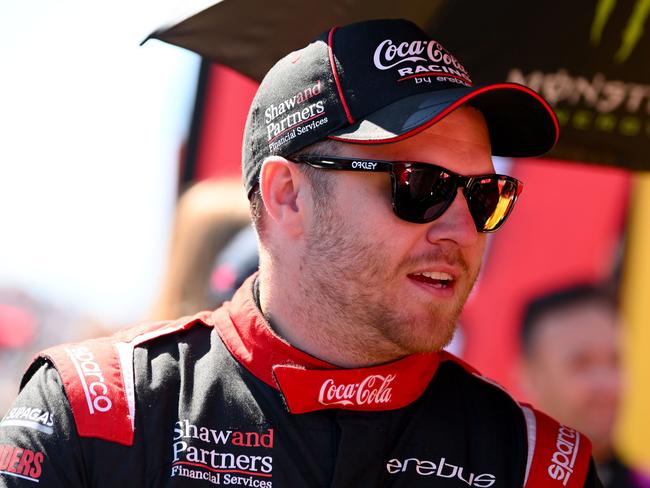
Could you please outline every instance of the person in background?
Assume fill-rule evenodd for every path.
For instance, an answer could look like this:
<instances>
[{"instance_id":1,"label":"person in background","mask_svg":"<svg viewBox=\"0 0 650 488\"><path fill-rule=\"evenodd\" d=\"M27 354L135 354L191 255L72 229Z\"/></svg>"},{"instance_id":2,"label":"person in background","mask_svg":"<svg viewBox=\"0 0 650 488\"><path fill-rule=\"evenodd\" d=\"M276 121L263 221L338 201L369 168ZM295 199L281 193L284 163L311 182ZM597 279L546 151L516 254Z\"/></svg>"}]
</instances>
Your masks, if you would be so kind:
<instances>
[{"instance_id":1,"label":"person in background","mask_svg":"<svg viewBox=\"0 0 650 488\"><path fill-rule=\"evenodd\" d=\"M578 284L543 295L530 302L525 311L521 332L522 360L521 377L523 390L532 403L561 422L586 434L591 440L598 473L606 488L649 487L650 482L639 473L634 472L619 459L613 445L613 434L618 414L622 388L620 319L614 294L607 287L591 284Z\"/></svg>"}]
</instances>

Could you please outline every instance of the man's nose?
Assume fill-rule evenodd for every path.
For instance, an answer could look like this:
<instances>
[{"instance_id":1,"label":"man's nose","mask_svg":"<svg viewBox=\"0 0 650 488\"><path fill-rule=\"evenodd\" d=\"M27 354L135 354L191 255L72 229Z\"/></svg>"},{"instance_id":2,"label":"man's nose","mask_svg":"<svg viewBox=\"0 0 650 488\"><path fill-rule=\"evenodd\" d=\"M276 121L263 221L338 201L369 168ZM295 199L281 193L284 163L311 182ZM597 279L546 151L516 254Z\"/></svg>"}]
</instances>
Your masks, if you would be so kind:
<instances>
[{"instance_id":1,"label":"man's nose","mask_svg":"<svg viewBox=\"0 0 650 488\"><path fill-rule=\"evenodd\" d=\"M469 210L468 204L461 188L458 188L456 196L449 208L445 211L443 215L428 225L430 226L427 235L428 240L432 243L442 240L452 240L462 247L471 246L475 244L480 237L473 219Z\"/></svg>"}]
</instances>

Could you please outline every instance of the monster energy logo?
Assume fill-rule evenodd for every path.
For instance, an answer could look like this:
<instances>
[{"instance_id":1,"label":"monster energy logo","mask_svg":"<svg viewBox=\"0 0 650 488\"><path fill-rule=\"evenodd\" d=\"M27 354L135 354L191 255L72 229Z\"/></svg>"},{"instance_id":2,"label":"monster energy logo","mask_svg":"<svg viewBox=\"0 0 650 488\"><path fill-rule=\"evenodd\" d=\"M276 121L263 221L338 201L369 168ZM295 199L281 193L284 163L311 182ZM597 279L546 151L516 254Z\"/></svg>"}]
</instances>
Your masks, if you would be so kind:
<instances>
[{"instance_id":1,"label":"monster energy logo","mask_svg":"<svg viewBox=\"0 0 650 488\"><path fill-rule=\"evenodd\" d=\"M632 52L636 47L644 33L644 26L650 11L650 0L637 0L632 13L628 20L622 35L621 44L614 57L616 62L622 63L628 59ZM596 46L600 44L604 28L608 22L611 15L617 4L617 0L599 0L597 6L593 22L591 28L591 42Z\"/></svg>"},{"instance_id":2,"label":"monster energy logo","mask_svg":"<svg viewBox=\"0 0 650 488\"><path fill-rule=\"evenodd\" d=\"M564 68L552 73L546 73L538 70L525 74L521 69L513 68L508 72L507 81L526 85L539 92L553 105L561 125L581 130L592 130L608 133L616 133L630 137L643 135L650 138L650 85L635 83L628 83L618 80L608 80L603 73L595 73L591 79L574 75Z\"/></svg>"}]
</instances>

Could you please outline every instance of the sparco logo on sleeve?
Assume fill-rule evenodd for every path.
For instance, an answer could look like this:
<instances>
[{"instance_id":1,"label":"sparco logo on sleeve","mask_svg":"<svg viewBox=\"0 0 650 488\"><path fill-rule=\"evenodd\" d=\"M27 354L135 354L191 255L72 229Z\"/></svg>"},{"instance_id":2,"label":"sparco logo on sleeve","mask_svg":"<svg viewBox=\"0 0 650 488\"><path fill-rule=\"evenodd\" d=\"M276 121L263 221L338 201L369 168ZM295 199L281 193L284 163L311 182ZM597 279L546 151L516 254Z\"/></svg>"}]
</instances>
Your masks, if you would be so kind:
<instances>
[{"instance_id":1,"label":"sparco logo on sleeve","mask_svg":"<svg viewBox=\"0 0 650 488\"><path fill-rule=\"evenodd\" d=\"M561 426L558 432L558 436L556 442L556 450L553 454L548 469L549 476L554 480L561 481L564 486L567 485L573 472L579 448L580 436L579 432L571 428L565 426Z\"/></svg>"},{"instance_id":2,"label":"sparco logo on sleeve","mask_svg":"<svg viewBox=\"0 0 650 488\"><path fill-rule=\"evenodd\" d=\"M318 400L323 405L342 405L346 406L353 405L369 405L374 404L379 405L391 402L392 390L391 384L396 378L396 374L389 374L387 375L371 375L367 377L362 381L358 383L344 384L337 384L331 379L326 380L321 386Z\"/></svg>"},{"instance_id":3,"label":"sparco logo on sleeve","mask_svg":"<svg viewBox=\"0 0 650 488\"><path fill-rule=\"evenodd\" d=\"M70 347L65 349L75 367L81 383L87 402L89 412L92 416L97 412L107 412L111 410L112 406L112 402L109 396L109 389L107 385L101 369L92 352L88 347L81 346Z\"/></svg>"}]
</instances>

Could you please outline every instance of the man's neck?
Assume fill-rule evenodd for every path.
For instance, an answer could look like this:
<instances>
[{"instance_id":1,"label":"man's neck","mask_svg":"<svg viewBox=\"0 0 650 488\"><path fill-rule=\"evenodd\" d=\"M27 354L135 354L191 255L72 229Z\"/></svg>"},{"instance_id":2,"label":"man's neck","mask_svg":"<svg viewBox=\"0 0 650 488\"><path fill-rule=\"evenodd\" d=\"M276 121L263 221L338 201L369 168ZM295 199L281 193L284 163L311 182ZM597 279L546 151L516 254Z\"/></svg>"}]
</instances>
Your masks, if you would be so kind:
<instances>
[{"instance_id":1,"label":"man's neck","mask_svg":"<svg viewBox=\"0 0 650 488\"><path fill-rule=\"evenodd\" d=\"M292 346L319 359L344 368L355 368L372 366L395 360L407 355L370 331L354 330L354 324L336 324L320 308L306 297L302 297L298 286L278 285L261 272L256 283L256 302L273 331ZM291 289L291 294L285 291Z\"/></svg>"}]
</instances>

